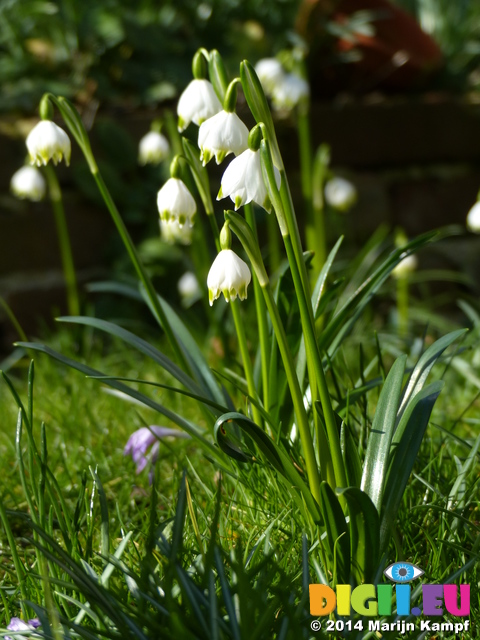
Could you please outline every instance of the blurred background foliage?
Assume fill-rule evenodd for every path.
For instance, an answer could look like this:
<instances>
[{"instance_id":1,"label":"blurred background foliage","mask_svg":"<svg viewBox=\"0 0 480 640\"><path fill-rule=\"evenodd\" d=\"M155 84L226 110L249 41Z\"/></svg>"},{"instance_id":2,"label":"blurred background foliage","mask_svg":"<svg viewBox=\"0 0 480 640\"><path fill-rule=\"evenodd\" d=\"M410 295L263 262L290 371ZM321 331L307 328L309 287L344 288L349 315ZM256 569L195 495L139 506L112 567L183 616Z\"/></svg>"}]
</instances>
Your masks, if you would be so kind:
<instances>
[{"instance_id":1,"label":"blurred background foliage","mask_svg":"<svg viewBox=\"0 0 480 640\"><path fill-rule=\"evenodd\" d=\"M306 50L312 90L312 147L327 142L332 148L332 169L354 180L360 197L350 216L329 219L330 243L343 232L355 254L380 224L403 227L410 238L428 229L456 222L463 226L466 213L475 200L480 182L480 109L480 4L479 0L239 0L0 0L0 216L0 293L27 323L33 315L52 316L51 309L63 299L57 246L48 203L17 202L9 192L10 177L25 160L24 138L31 128L41 96L47 91L70 97L81 112L105 179L151 271L164 287L175 290L171 264L192 269L182 249L160 242L155 194L168 176L168 162L158 167L138 167L137 144L154 119L174 110L177 97L191 79L191 58L199 46L221 51L231 78L238 72L238 62L246 57L253 62L291 48ZM129 273L128 261L85 164L74 147L71 169L59 165L58 172L63 191L76 266L82 286L100 276ZM464 234L441 259L440 266L475 276L480 268L477 238ZM276 121L294 197L301 202L295 117ZM0 317L0 345L10 345L13 337ZM218 185L222 169L212 166L212 184ZM422 266L431 269L439 265L422 256Z\"/></svg>"},{"instance_id":2,"label":"blurred background foliage","mask_svg":"<svg viewBox=\"0 0 480 640\"><path fill-rule=\"evenodd\" d=\"M104 0L1 0L0 5L0 82L3 94L0 109L5 112L14 109L33 111L45 90L60 93L87 104L93 96L101 102L117 103L121 102L132 107L151 104L175 96L191 79L191 58L200 46L220 49L227 60L252 56L259 57L285 44L288 31L292 27L299 0L270 0L260 3L253 0L214 0L210 2L199 2L192 0Z\"/></svg>"},{"instance_id":3,"label":"blurred background foliage","mask_svg":"<svg viewBox=\"0 0 480 640\"><path fill-rule=\"evenodd\" d=\"M66 95L94 109L98 102L133 108L154 104L175 97L190 79L190 62L197 47L218 48L232 67L244 57L255 60L268 55L295 41L294 28L298 16L316 10L320 16L320 27L315 34L316 39L326 37L329 42L347 40L354 44L340 53L332 46L327 58L314 63L319 65L357 62L363 51L354 45L359 36L373 37L386 18L385 3L368 0L334 1L267 0L260 3L253 0L212 0L201 2L190 0L103 0L0 0L0 84L2 88L1 111L33 112L45 90ZM432 36L441 49L444 59L442 79L447 86L463 91L480 84L480 2L471 0L394 0L396 4L415 17L424 32Z\"/></svg>"}]
</instances>

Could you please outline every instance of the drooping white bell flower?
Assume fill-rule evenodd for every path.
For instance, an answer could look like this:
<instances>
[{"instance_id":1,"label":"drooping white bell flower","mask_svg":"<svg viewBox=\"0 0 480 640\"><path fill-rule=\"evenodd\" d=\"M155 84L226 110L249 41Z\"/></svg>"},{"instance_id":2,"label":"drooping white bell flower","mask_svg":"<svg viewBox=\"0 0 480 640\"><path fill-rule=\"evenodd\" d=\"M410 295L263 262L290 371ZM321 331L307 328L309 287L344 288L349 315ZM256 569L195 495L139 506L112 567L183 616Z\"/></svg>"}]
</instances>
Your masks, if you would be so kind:
<instances>
[{"instance_id":1,"label":"drooping white bell flower","mask_svg":"<svg viewBox=\"0 0 480 640\"><path fill-rule=\"evenodd\" d=\"M173 220L178 222L180 227L186 225L193 226L194 218L196 211L196 205L195 200L181 179L171 177L159 191L157 197L157 204L159 213L161 220L168 222Z\"/></svg>"},{"instance_id":2,"label":"drooping white bell flower","mask_svg":"<svg viewBox=\"0 0 480 640\"><path fill-rule=\"evenodd\" d=\"M180 225L178 220L170 219L167 221L160 219L159 221L160 225L161 239L168 244L175 244L190 245L192 242L192 236L193 228L188 224Z\"/></svg>"},{"instance_id":3,"label":"drooping white bell flower","mask_svg":"<svg viewBox=\"0 0 480 640\"><path fill-rule=\"evenodd\" d=\"M169 154L170 148L167 138L160 133L155 131L150 131L139 141L139 162L141 165L152 164L158 164L164 160Z\"/></svg>"},{"instance_id":4,"label":"drooping white bell flower","mask_svg":"<svg viewBox=\"0 0 480 640\"><path fill-rule=\"evenodd\" d=\"M292 109L304 98L308 97L310 92L309 86L306 80L295 74L288 73L283 75L275 85L272 92L272 102L275 109L280 110L288 110Z\"/></svg>"},{"instance_id":5,"label":"drooping white bell flower","mask_svg":"<svg viewBox=\"0 0 480 640\"><path fill-rule=\"evenodd\" d=\"M210 269L207 280L207 284L209 291L209 302L211 307L214 301L223 293L227 302L235 300L237 296L242 300L246 299L247 295L247 287L251 280L251 273L247 264L230 249L223 249L216 257Z\"/></svg>"},{"instance_id":6,"label":"drooping white bell flower","mask_svg":"<svg viewBox=\"0 0 480 640\"><path fill-rule=\"evenodd\" d=\"M31 164L35 164L38 166L45 165L51 160L56 164L64 158L68 167L71 153L71 145L70 140L65 131L49 120L41 120L31 131L27 137L26 144L30 157Z\"/></svg>"},{"instance_id":7,"label":"drooping white bell flower","mask_svg":"<svg viewBox=\"0 0 480 640\"><path fill-rule=\"evenodd\" d=\"M197 278L193 272L186 272L179 278L177 285L178 291L182 300L183 306L187 307L197 300L198 300L201 294L201 290Z\"/></svg>"},{"instance_id":8,"label":"drooping white bell flower","mask_svg":"<svg viewBox=\"0 0 480 640\"><path fill-rule=\"evenodd\" d=\"M468 229L474 233L480 233L480 201L477 201L472 207L469 211L467 215L466 224Z\"/></svg>"},{"instance_id":9,"label":"drooping white bell flower","mask_svg":"<svg viewBox=\"0 0 480 640\"><path fill-rule=\"evenodd\" d=\"M215 155L216 163L220 164L226 156L231 153L238 155L247 149L248 145L248 129L236 113L223 110L201 124L198 137L198 145L201 151L200 159L202 160L204 167Z\"/></svg>"},{"instance_id":10,"label":"drooping white bell flower","mask_svg":"<svg viewBox=\"0 0 480 640\"><path fill-rule=\"evenodd\" d=\"M28 166L24 166L14 173L11 179L10 186L14 195L21 199L26 199L34 201L39 201L43 199L46 193L46 182L41 172L36 167Z\"/></svg>"},{"instance_id":11,"label":"drooping white bell flower","mask_svg":"<svg viewBox=\"0 0 480 640\"><path fill-rule=\"evenodd\" d=\"M200 125L206 120L218 113L222 110L222 106L216 94L212 84L207 79L193 79L180 96L177 108L178 120L178 128L180 132L186 129L192 120L195 124Z\"/></svg>"},{"instance_id":12,"label":"drooping white bell flower","mask_svg":"<svg viewBox=\"0 0 480 640\"><path fill-rule=\"evenodd\" d=\"M395 278L399 279L407 277L411 273L417 269L418 265L418 260L416 256L412 254L404 257L398 265L392 270L392 274Z\"/></svg>"},{"instance_id":13,"label":"drooping white bell flower","mask_svg":"<svg viewBox=\"0 0 480 640\"><path fill-rule=\"evenodd\" d=\"M285 73L281 63L275 58L263 58L255 66L255 70L262 86L264 90L268 95L272 94L277 84L281 82Z\"/></svg>"},{"instance_id":14,"label":"drooping white bell flower","mask_svg":"<svg viewBox=\"0 0 480 640\"><path fill-rule=\"evenodd\" d=\"M244 205L253 201L270 213L272 206L263 177L261 165L260 152L248 149L231 161L224 173L221 182L221 187L217 196L217 200L224 198L229 196L235 204L235 210ZM281 177L278 169L274 167L277 188L280 188Z\"/></svg>"},{"instance_id":15,"label":"drooping white bell flower","mask_svg":"<svg viewBox=\"0 0 480 640\"><path fill-rule=\"evenodd\" d=\"M357 199L357 191L355 186L351 182L344 178L340 177L332 177L326 184L324 189L325 199L328 204L339 211L346 211L351 208Z\"/></svg>"}]
</instances>

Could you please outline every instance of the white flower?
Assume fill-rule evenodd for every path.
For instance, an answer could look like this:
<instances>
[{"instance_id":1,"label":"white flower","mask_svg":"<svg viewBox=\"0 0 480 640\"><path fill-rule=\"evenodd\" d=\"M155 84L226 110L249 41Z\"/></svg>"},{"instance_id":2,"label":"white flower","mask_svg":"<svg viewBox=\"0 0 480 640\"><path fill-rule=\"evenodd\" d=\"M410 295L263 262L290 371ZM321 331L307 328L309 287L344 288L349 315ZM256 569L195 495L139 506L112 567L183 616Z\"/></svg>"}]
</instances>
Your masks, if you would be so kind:
<instances>
[{"instance_id":1,"label":"white flower","mask_svg":"<svg viewBox=\"0 0 480 640\"><path fill-rule=\"evenodd\" d=\"M354 185L349 181L340 177L332 177L326 184L324 190L326 202L332 207L341 211L346 211L357 201L357 191Z\"/></svg>"},{"instance_id":2,"label":"white flower","mask_svg":"<svg viewBox=\"0 0 480 640\"><path fill-rule=\"evenodd\" d=\"M238 155L248 148L248 130L246 126L234 112L227 112L223 110L201 124L198 137L198 145L201 151L200 158L205 166L214 155L217 164L220 164L227 155L231 153Z\"/></svg>"},{"instance_id":3,"label":"white flower","mask_svg":"<svg viewBox=\"0 0 480 640\"><path fill-rule=\"evenodd\" d=\"M178 220L170 219L167 221L160 219L159 221L160 225L161 239L168 244L173 244L177 243L185 245L190 245L192 241L192 232L193 230L191 226L187 224L180 226Z\"/></svg>"},{"instance_id":4,"label":"white flower","mask_svg":"<svg viewBox=\"0 0 480 640\"><path fill-rule=\"evenodd\" d=\"M250 270L247 264L230 249L224 249L218 254L210 269L207 280L207 284L209 291L210 307L222 292L227 302L235 300L237 296L243 301L247 296L247 288L251 278Z\"/></svg>"},{"instance_id":5,"label":"white flower","mask_svg":"<svg viewBox=\"0 0 480 640\"><path fill-rule=\"evenodd\" d=\"M247 149L237 157L231 161L224 173L221 182L221 187L217 196L217 200L230 196L231 200L235 203L235 210L240 207L253 201L269 212L271 211L271 204L263 177L261 167L260 152ZM280 187L281 178L278 169L274 167L276 183L278 188Z\"/></svg>"},{"instance_id":6,"label":"white flower","mask_svg":"<svg viewBox=\"0 0 480 640\"><path fill-rule=\"evenodd\" d=\"M272 94L277 84L278 84L283 80L284 74L284 70L280 62L275 58L266 58L260 60L254 67L263 88L267 94Z\"/></svg>"},{"instance_id":7,"label":"white flower","mask_svg":"<svg viewBox=\"0 0 480 640\"><path fill-rule=\"evenodd\" d=\"M193 221L196 211L196 204L193 197L183 182L177 178L170 178L159 191L157 197L157 203L159 214L161 219L167 222L173 220L177 221L181 228L185 224L193 227Z\"/></svg>"},{"instance_id":8,"label":"white flower","mask_svg":"<svg viewBox=\"0 0 480 640\"><path fill-rule=\"evenodd\" d=\"M283 75L275 85L272 92L272 101L275 109L292 109L304 98L309 97L309 86L306 80L305 80L295 74L289 73Z\"/></svg>"},{"instance_id":9,"label":"white flower","mask_svg":"<svg viewBox=\"0 0 480 640\"><path fill-rule=\"evenodd\" d=\"M46 183L42 174L37 168L30 166L25 166L21 168L12 176L10 186L13 193L20 199L28 199L34 201L38 201L42 200L46 192Z\"/></svg>"},{"instance_id":10,"label":"white flower","mask_svg":"<svg viewBox=\"0 0 480 640\"><path fill-rule=\"evenodd\" d=\"M31 164L36 164L37 166L46 165L50 159L56 164L64 157L67 165L69 165L71 152L71 144L68 136L63 129L57 126L54 122L46 120L42 120L35 126L29 134L26 140L26 144L30 157Z\"/></svg>"},{"instance_id":11,"label":"white flower","mask_svg":"<svg viewBox=\"0 0 480 640\"><path fill-rule=\"evenodd\" d=\"M140 140L139 147L139 162L141 165L152 164L157 164L163 161L168 155L170 148L167 138L158 132L150 131Z\"/></svg>"},{"instance_id":12,"label":"white flower","mask_svg":"<svg viewBox=\"0 0 480 640\"><path fill-rule=\"evenodd\" d=\"M392 274L395 278L404 278L414 271L415 271L418 265L418 260L416 256L412 254L407 256L403 258L399 264L393 269Z\"/></svg>"},{"instance_id":13,"label":"white flower","mask_svg":"<svg viewBox=\"0 0 480 640\"><path fill-rule=\"evenodd\" d=\"M467 228L471 231L475 233L480 233L480 201L478 201L471 208L468 213L466 222Z\"/></svg>"},{"instance_id":14,"label":"white flower","mask_svg":"<svg viewBox=\"0 0 480 640\"><path fill-rule=\"evenodd\" d=\"M199 126L206 120L210 118L222 110L222 106L216 94L212 84L207 79L193 79L180 96L177 108L178 120L178 128L181 133L192 121Z\"/></svg>"},{"instance_id":15,"label":"white flower","mask_svg":"<svg viewBox=\"0 0 480 640\"><path fill-rule=\"evenodd\" d=\"M193 272L187 272L182 275L177 284L178 291L182 300L182 304L187 307L194 303L200 297L201 293L200 287L197 278Z\"/></svg>"}]
</instances>

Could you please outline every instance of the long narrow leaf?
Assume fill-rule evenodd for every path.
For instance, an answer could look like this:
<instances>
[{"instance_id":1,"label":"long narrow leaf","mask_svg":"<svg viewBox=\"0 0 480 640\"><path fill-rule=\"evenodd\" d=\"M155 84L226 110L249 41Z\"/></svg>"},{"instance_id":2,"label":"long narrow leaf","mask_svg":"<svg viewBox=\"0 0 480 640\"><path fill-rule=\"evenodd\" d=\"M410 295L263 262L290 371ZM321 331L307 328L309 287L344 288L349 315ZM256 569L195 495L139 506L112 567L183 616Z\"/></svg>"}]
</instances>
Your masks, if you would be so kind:
<instances>
[{"instance_id":1,"label":"long narrow leaf","mask_svg":"<svg viewBox=\"0 0 480 640\"><path fill-rule=\"evenodd\" d=\"M331 557L335 560L336 573L333 578L337 584L348 584L350 580L350 537L345 517L337 497L331 487L326 482L322 482L320 489L321 509L325 521L326 537Z\"/></svg>"},{"instance_id":2,"label":"long narrow leaf","mask_svg":"<svg viewBox=\"0 0 480 640\"><path fill-rule=\"evenodd\" d=\"M444 336L428 347L419 359L412 372L404 391L397 419L398 425L408 404L409 400L417 394L423 387L432 368L435 363L445 350L451 344L465 333L468 329L462 329L452 332Z\"/></svg>"},{"instance_id":3,"label":"long narrow leaf","mask_svg":"<svg viewBox=\"0 0 480 640\"><path fill-rule=\"evenodd\" d=\"M346 500L350 517L349 522L351 549L352 569L358 584L372 582L378 568L380 547L379 528L379 515L368 495L353 486L343 490L337 490L337 494L342 495Z\"/></svg>"},{"instance_id":4,"label":"long narrow leaf","mask_svg":"<svg viewBox=\"0 0 480 640\"><path fill-rule=\"evenodd\" d=\"M202 444L205 449L214 454L215 458L219 457L219 453L217 448L205 438L201 434L197 426L183 417L151 399L147 396L115 380L104 380L109 386L135 399L165 416ZM34 343L20 343L23 347L47 354L59 362L79 371L90 377L102 377L109 378L101 372L69 358L57 352L46 345Z\"/></svg>"},{"instance_id":5,"label":"long narrow leaf","mask_svg":"<svg viewBox=\"0 0 480 640\"><path fill-rule=\"evenodd\" d=\"M368 441L361 485L361 489L368 494L376 508L380 512L385 479L388 469L389 455L400 399L407 355L397 359L391 368L381 392Z\"/></svg>"},{"instance_id":6,"label":"long narrow leaf","mask_svg":"<svg viewBox=\"0 0 480 640\"><path fill-rule=\"evenodd\" d=\"M252 421L242 414L231 412L220 417L215 424L214 431L216 440L220 448L228 455L241 462L254 462L254 457L239 446L238 442L234 442L228 433L226 427L228 423L242 430L253 441L269 463L280 473L296 500L298 499L298 491L302 495L311 515L316 522L320 519L318 507L311 493L287 455L283 451L273 440Z\"/></svg>"},{"instance_id":7,"label":"long narrow leaf","mask_svg":"<svg viewBox=\"0 0 480 640\"><path fill-rule=\"evenodd\" d=\"M406 485L416 459L434 405L443 386L443 381L438 381L426 387L412 399L403 415L397 431L403 434L401 439L395 446L390 465L384 493L384 507L382 515L380 530L380 547L383 552L387 543L390 530L393 524L405 490Z\"/></svg>"}]
</instances>

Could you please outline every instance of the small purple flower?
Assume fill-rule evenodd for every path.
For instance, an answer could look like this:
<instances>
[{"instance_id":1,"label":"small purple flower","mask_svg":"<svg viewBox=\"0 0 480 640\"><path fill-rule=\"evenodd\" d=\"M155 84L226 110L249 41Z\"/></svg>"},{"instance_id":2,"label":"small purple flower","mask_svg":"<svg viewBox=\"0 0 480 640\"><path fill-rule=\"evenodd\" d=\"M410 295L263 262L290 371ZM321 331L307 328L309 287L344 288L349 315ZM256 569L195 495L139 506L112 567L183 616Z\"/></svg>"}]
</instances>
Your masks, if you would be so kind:
<instances>
[{"instance_id":1,"label":"small purple flower","mask_svg":"<svg viewBox=\"0 0 480 640\"><path fill-rule=\"evenodd\" d=\"M17 632L22 631L30 631L37 628L41 626L40 622L37 618L28 620L28 624L24 621L17 617L12 617L7 629L11 631ZM5 640L12 640L10 636L5 636ZM33 637L29 634L28 636L23 636L24 638Z\"/></svg>"},{"instance_id":2,"label":"small purple flower","mask_svg":"<svg viewBox=\"0 0 480 640\"><path fill-rule=\"evenodd\" d=\"M136 465L136 473L139 474L146 466L149 461L153 467L158 457L159 445L159 440L164 437L190 438L188 434L178 430L160 426L150 425L152 426L140 428L130 436L124 449L124 455L131 455ZM152 447L150 453L146 454L149 447Z\"/></svg>"}]
</instances>

